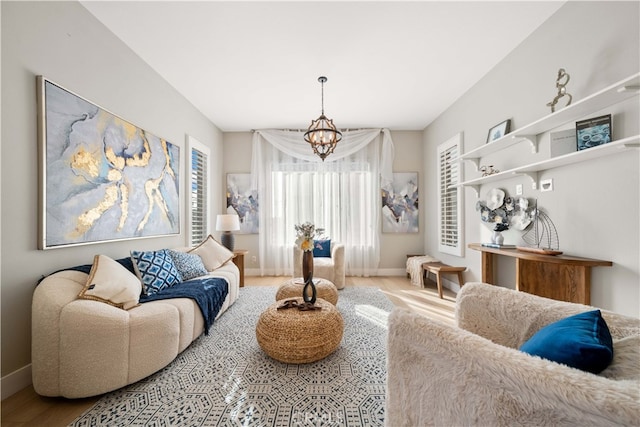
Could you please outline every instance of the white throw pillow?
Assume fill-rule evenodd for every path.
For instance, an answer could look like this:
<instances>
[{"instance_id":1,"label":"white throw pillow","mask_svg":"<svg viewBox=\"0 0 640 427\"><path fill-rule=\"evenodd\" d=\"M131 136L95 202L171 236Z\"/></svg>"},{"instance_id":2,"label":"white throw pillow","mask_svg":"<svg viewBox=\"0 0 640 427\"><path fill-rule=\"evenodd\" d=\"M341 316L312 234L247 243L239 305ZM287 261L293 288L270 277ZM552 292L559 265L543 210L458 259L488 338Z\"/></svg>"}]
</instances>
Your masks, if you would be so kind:
<instances>
[{"instance_id":1,"label":"white throw pillow","mask_svg":"<svg viewBox=\"0 0 640 427\"><path fill-rule=\"evenodd\" d=\"M96 255L86 284L79 294L79 298L103 302L119 308L127 310L138 305L140 296L142 290L141 283L137 276L132 273L119 263L105 255Z\"/></svg>"},{"instance_id":2,"label":"white throw pillow","mask_svg":"<svg viewBox=\"0 0 640 427\"><path fill-rule=\"evenodd\" d=\"M213 271L220 267L235 257L233 253L217 241L210 235L199 245L188 252L200 256L208 272L209 271Z\"/></svg>"}]
</instances>

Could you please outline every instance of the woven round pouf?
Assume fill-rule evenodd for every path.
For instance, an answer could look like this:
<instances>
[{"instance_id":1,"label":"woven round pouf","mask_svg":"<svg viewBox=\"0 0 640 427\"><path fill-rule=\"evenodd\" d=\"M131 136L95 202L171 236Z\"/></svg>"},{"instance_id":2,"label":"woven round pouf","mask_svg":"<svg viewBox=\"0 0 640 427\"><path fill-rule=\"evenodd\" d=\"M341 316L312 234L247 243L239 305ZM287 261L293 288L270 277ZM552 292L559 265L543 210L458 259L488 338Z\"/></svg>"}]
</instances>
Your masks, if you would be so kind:
<instances>
[{"instance_id":1,"label":"woven round pouf","mask_svg":"<svg viewBox=\"0 0 640 427\"><path fill-rule=\"evenodd\" d=\"M275 300L280 300L298 297L301 297L304 286L303 278L294 278L286 281L277 289ZM330 280L319 278L314 278L313 282L316 288L317 298L321 298L335 305L337 304L338 298L338 291L334 284Z\"/></svg>"},{"instance_id":2,"label":"woven round pouf","mask_svg":"<svg viewBox=\"0 0 640 427\"><path fill-rule=\"evenodd\" d=\"M261 314L256 327L256 336L258 343L264 352L272 358L285 363L294 364L309 363L323 359L335 351L342 340L344 323L341 315L334 305L318 297L315 305L321 307L321 310L314 310L302 311L295 307L283 309L277 309L283 304L285 300L277 301L270 306ZM291 298L299 304L303 303L303 297Z\"/></svg>"}]
</instances>

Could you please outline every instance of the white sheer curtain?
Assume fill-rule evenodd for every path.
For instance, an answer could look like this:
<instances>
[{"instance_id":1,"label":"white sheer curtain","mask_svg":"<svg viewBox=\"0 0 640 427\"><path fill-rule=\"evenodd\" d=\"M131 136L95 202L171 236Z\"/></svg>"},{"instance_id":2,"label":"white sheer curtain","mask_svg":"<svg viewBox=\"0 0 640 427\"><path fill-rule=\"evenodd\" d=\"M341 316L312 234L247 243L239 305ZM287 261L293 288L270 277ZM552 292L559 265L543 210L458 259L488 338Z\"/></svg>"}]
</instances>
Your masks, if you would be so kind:
<instances>
[{"instance_id":1,"label":"white sheer curtain","mask_svg":"<svg viewBox=\"0 0 640 427\"><path fill-rule=\"evenodd\" d=\"M295 240L294 225L307 221L324 228L331 239L345 244L346 274L367 276L376 274L379 262L379 244L381 201L380 183L391 181L394 151L389 131L385 129L368 129L343 132L343 138L334 152L323 162L312 152L311 148L304 140L302 131L261 130L253 133L252 186L259 191L260 199L260 222L259 249L261 274L287 275L292 273L292 247Z\"/></svg>"}]
</instances>

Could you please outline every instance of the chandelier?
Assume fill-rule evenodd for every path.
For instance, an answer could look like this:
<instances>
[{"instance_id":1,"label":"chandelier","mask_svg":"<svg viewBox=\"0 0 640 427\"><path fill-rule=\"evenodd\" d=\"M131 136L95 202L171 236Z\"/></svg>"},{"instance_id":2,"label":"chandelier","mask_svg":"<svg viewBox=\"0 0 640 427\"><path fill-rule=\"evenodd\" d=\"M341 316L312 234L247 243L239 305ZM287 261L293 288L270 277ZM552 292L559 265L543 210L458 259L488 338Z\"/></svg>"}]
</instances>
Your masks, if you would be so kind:
<instances>
[{"instance_id":1,"label":"chandelier","mask_svg":"<svg viewBox=\"0 0 640 427\"><path fill-rule=\"evenodd\" d=\"M312 120L311 124L304 136L304 140L310 144L314 152L324 161L327 156L333 152L337 144L342 138L342 134L335 126L332 119L328 119L324 114L324 83L328 80L323 75L317 79L321 83L322 89L322 109L321 114L316 120Z\"/></svg>"}]
</instances>

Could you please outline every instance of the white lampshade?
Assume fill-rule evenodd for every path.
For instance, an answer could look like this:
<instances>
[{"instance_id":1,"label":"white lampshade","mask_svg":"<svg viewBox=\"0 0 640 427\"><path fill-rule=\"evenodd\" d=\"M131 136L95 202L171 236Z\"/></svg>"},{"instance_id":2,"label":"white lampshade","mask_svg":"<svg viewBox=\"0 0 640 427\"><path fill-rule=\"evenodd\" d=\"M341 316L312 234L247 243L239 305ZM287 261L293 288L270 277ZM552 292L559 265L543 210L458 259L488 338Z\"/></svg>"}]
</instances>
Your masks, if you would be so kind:
<instances>
[{"instance_id":1,"label":"white lampshade","mask_svg":"<svg viewBox=\"0 0 640 427\"><path fill-rule=\"evenodd\" d=\"M221 214L217 215L216 224L216 231L232 231L240 229L240 225L239 216L234 214Z\"/></svg>"}]
</instances>

